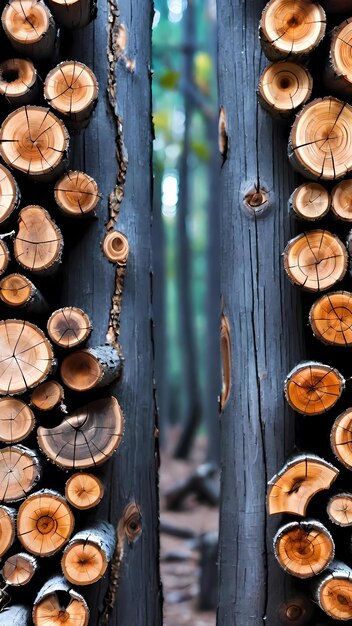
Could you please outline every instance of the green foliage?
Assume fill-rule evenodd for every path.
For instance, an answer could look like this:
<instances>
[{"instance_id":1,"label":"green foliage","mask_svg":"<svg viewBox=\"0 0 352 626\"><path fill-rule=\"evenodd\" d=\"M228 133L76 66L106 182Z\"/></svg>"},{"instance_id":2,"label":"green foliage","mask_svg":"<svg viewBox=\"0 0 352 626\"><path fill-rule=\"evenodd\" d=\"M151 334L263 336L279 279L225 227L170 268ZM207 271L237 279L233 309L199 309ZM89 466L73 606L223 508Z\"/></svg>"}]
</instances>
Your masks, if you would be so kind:
<instances>
[{"instance_id":1,"label":"green foliage","mask_svg":"<svg viewBox=\"0 0 352 626\"><path fill-rule=\"evenodd\" d=\"M160 76L158 80L161 87L165 88L163 89L175 90L178 86L181 74L177 71L171 70L167 70Z\"/></svg>"}]
</instances>

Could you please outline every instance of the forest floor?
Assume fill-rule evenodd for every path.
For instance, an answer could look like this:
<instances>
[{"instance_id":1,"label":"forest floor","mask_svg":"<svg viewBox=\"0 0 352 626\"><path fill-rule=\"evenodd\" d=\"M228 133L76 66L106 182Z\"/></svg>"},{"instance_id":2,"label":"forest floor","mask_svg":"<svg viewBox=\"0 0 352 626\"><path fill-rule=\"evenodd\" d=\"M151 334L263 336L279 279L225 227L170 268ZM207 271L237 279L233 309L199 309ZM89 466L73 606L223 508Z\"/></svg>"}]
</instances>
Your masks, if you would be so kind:
<instances>
[{"instance_id":1,"label":"forest floor","mask_svg":"<svg viewBox=\"0 0 352 626\"><path fill-rule=\"evenodd\" d=\"M164 626L215 626L215 611L203 612L197 609L197 599L199 587L199 550L190 550L187 540L177 538L161 533L161 573L164 597ZM200 535L206 532L218 530L218 509L199 502L194 497L188 496L182 509L177 511L168 511L165 507L165 491L179 480L185 478L199 466L204 461L205 439L200 437L195 444L191 459L184 461L173 459L169 450L162 450L161 455L160 487L161 505L161 521L179 527L191 529ZM183 561L177 562L166 559L167 555L175 552L179 554L186 554L190 557ZM172 437L167 437L168 441L175 441L175 432Z\"/></svg>"}]
</instances>

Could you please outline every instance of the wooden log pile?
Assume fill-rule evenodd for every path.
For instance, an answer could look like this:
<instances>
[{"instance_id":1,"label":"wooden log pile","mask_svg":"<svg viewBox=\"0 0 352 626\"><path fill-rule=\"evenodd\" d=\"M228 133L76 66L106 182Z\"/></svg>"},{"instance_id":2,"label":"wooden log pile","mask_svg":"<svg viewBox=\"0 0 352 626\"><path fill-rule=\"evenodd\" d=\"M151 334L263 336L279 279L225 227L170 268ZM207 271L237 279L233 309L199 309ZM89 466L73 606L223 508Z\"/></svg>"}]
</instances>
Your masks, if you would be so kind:
<instances>
[{"instance_id":1,"label":"wooden log pile","mask_svg":"<svg viewBox=\"0 0 352 626\"><path fill-rule=\"evenodd\" d=\"M302 226L302 232L288 242L283 253L284 271L295 289L302 289L302 306L307 322L307 344L310 360L294 363L283 384L286 400L296 413L296 452L269 482L267 497L268 514L282 516L272 545L278 563L287 574L296 578L309 580L298 585L301 595L286 599L277 609L278 624L316 624L327 619L331 623L352 620L352 556L351 549L352 505L351 482L352 456L351 361L349 351L352 345L352 301L351 276L347 269L351 262L351 240L348 223L352 221L352 7L349 1L270 0L263 11L259 29L262 48L270 63L262 73L257 92L259 104L277 119L291 120L291 128L280 122L282 132L287 132L289 161L297 173L299 184L288 199L292 215Z\"/></svg>"},{"instance_id":2,"label":"wooden log pile","mask_svg":"<svg viewBox=\"0 0 352 626\"><path fill-rule=\"evenodd\" d=\"M93 71L79 60L61 60L61 39L67 30L84 27L94 18L96 6L94 0L10 0L1 8L0 55L0 180L0 558L0 624L19 626L64 623L68 626L89 626L89 608L85 598L73 587L91 585L105 576L116 549L116 529L93 513L87 518L85 511L98 506L104 495L104 476L98 468L109 460L121 443L124 423L119 403L106 387L119 379L123 365L118 344L90 345L92 323L85 311L76 306L61 306L59 291L66 278L61 271L65 250L64 239L72 224L86 224L99 208L100 195L97 182L84 171L70 169L69 151L70 133L80 133L89 124L98 96L98 83ZM96 241L99 252L119 267L126 265L129 242L123 234L110 229L109 241ZM17 590L25 585L26 595Z\"/></svg>"}]
</instances>

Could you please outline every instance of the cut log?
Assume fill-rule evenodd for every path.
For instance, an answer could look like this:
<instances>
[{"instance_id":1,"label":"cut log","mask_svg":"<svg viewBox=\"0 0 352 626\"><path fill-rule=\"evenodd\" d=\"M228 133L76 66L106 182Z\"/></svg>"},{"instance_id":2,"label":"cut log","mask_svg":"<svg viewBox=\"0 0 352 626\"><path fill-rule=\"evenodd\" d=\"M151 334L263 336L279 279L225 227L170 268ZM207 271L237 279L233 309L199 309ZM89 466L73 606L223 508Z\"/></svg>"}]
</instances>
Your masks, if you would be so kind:
<instances>
[{"instance_id":1,"label":"cut log","mask_svg":"<svg viewBox=\"0 0 352 626\"><path fill-rule=\"evenodd\" d=\"M35 626L58 626L61 624L68 626L88 626L89 618L89 608L84 598L78 592L74 590L62 576L55 576L47 581L39 592L34 602L33 613L33 621Z\"/></svg>"},{"instance_id":2,"label":"cut log","mask_svg":"<svg viewBox=\"0 0 352 626\"><path fill-rule=\"evenodd\" d=\"M48 321L47 328L49 336L54 343L62 348L72 348L84 342L88 337L92 329L90 321L87 315L80 309L76 307L65 307L58 310L54 311Z\"/></svg>"},{"instance_id":3,"label":"cut log","mask_svg":"<svg viewBox=\"0 0 352 626\"><path fill-rule=\"evenodd\" d=\"M16 169L41 182L50 181L57 178L65 168L69 141L68 133L63 123L48 108L36 106L26 106L15 110L4 121L0 129L0 154L6 163Z\"/></svg>"},{"instance_id":4,"label":"cut log","mask_svg":"<svg viewBox=\"0 0 352 626\"><path fill-rule=\"evenodd\" d=\"M285 397L292 408L303 415L317 415L325 412L332 408L340 397L345 387L345 381L341 374L335 369L327 365L317 362L303 362L294 368L288 375L285 382Z\"/></svg>"},{"instance_id":5,"label":"cut log","mask_svg":"<svg viewBox=\"0 0 352 626\"><path fill-rule=\"evenodd\" d=\"M333 30L331 41L329 63L325 75L325 81L327 88L333 92L338 94L343 97L350 98L352 94L352 58L351 54L352 36L352 18L349 18Z\"/></svg>"},{"instance_id":6,"label":"cut log","mask_svg":"<svg viewBox=\"0 0 352 626\"><path fill-rule=\"evenodd\" d=\"M305 626L311 623L311 619L313 615L313 605L309 598L303 595L299 595L284 602L280 605L278 613L280 624L284 626Z\"/></svg>"},{"instance_id":7,"label":"cut log","mask_svg":"<svg viewBox=\"0 0 352 626\"><path fill-rule=\"evenodd\" d=\"M288 513L298 515L304 517L309 503L313 496L325 489L329 489L339 474L339 470L323 459L314 455L299 455L288 462L268 483L267 506L269 515L280 513Z\"/></svg>"},{"instance_id":8,"label":"cut log","mask_svg":"<svg viewBox=\"0 0 352 626\"><path fill-rule=\"evenodd\" d=\"M15 528L16 510L5 506L0 506L0 557L2 557L9 549L13 543L15 538Z\"/></svg>"},{"instance_id":9,"label":"cut log","mask_svg":"<svg viewBox=\"0 0 352 626\"><path fill-rule=\"evenodd\" d=\"M116 398L111 397L94 401L83 407L68 417L57 427L50 429L39 427L37 432L39 446L46 456L61 468L68 469L84 469L104 463L115 451L121 441L123 429L123 416Z\"/></svg>"},{"instance_id":10,"label":"cut log","mask_svg":"<svg viewBox=\"0 0 352 626\"><path fill-rule=\"evenodd\" d=\"M129 252L129 246L127 238L121 233L117 231L111 231L104 237L103 244L103 253L111 262L116 263L122 265L126 264L128 258Z\"/></svg>"},{"instance_id":11,"label":"cut log","mask_svg":"<svg viewBox=\"0 0 352 626\"><path fill-rule=\"evenodd\" d=\"M225 407L230 394L231 386L231 351L230 328L229 321L225 314L221 313L220 339L222 374L222 389L220 397L220 410L222 411Z\"/></svg>"},{"instance_id":12,"label":"cut log","mask_svg":"<svg viewBox=\"0 0 352 626\"><path fill-rule=\"evenodd\" d=\"M330 293L323 296L312 305L309 315L309 319L314 335L320 340L328 345L342 346L347 347L352 345L352 293L345 291L337 291L339 292Z\"/></svg>"},{"instance_id":13,"label":"cut log","mask_svg":"<svg viewBox=\"0 0 352 626\"><path fill-rule=\"evenodd\" d=\"M289 200L289 206L301 220L314 221L322 218L328 213L331 201L329 192L321 184L313 182L306 182L295 189Z\"/></svg>"},{"instance_id":14,"label":"cut log","mask_svg":"<svg viewBox=\"0 0 352 626\"><path fill-rule=\"evenodd\" d=\"M63 214L67 216L80 218L93 215L100 198L97 182L86 173L79 171L69 171L63 177L59 179L55 185L54 192L55 200L58 207Z\"/></svg>"},{"instance_id":15,"label":"cut log","mask_svg":"<svg viewBox=\"0 0 352 626\"><path fill-rule=\"evenodd\" d=\"M56 28L55 23L48 8L43 2L36 0L9 0L4 9L2 15L2 25L5 33L9 39L13 48L23 55L36 60L50 59L53 53L56 39Z\"/></svg>"},{"instance_id":16,"label":"cut log","mask_svg":"<svg viewBox=\"0 0 352 626\"><path fill-rule=\"evenodd\" d=\"M42 274L55 271L58 267L61 261L61 257L63 246L63 240L61 232L45 209L36 205L29 205L22 209L19 214L19 229L14 242L14 253L16 261L25 269L38 274Z\"/></svg>"},{"instance_id":17,"label":"cut log","mask_svg":"<svg viewBox=\"0 0 352 626\"><path fill-rule=\"evenodd\" d=\"M301 59L308 56L324 37L326 26L326 19L324 10L317 2L308 0L270 0L263 11L260 23L260 38L265 55L271 60L275 61L281 59Z\"/></svg>"},{"instance_id":18,"label":"cut log","mask_svg":"<svg viewBox=\"0 0 352 626\"><path fill-rule=\"evenodd\" d=\"M61 562L63 572L68 581L76 585L88 585L96 582L103 577L110 561L115 548L116 538L116 534L113 526L106 522L98 522L93 526L77 533L65 548Z\"/></svg>"},{"instance_id":19,"label":"cut log","mask_svg":"<svg viewBox=\"0 0 352 626\"><path fill-rule=\"evenodd\" d=\"M324 612L335 620L346 621L352 619L352 569L343 563L338 561L334 561L328 568L326 572L313 583L314 598L320 607Z\"/></svg>"},{"instance_id":20,"label":"cut log","mask_svg":"<svg viewBox=\"0 0 352 626\"><path fill-rule=\"evenodd\" d=\"M352 525L352 494L348 493L340 493L331 497L329 501L327 506L327 510L330 520L334 523L338 525L343 527Z\"/></svg>"},{"instance_id":21,"label":"cut log","mask_svg":"<svg viewBox=\"0 0 352 626\"><path fill-rule=\"evenodd\" d=\"M110 346L100 346L95 348L88 348L76 351L64 358L61 367L61 376L65 385L71 389L82 392L98 387L103 387L109 385L118 378L121 373L121 360L116 350Z\"/></svg>"},{"instance_id":22,"label":"cut log","mask_svg":"<svg viewBox=\"0 0 352 626\"><path fill-rule=\"evenodd\" d=\"M0 275L4 273L6 271L10 258L10 254L8 248L6 244L3 240L0 240Z\"/></svg>"},{"instance_id":23,"label":"cut log","mask_svg":"<svg viewBox=\"0 0 352 626\"><path fill-rule=\"evenodd\" d=\"M59 493L48 489L44 489L30 495L21 505L18 511L17 522L17 535L20 541L26 550L32 554L43 557L51 556L62 548L68 541L73 531L74 525L74 517L66 501Z\"/></svg>"},{"instance_id":24,"label":"cut log","mask_svg":"<svg viewBox=\"0 0 352 626\"><path fill-rule=\"evenodd\" d=\"M49 380L42 383L37 387L34 390L31 395L31 405L37 409L41 411L49 411L62 404L64 399L64 392L63 388L57 381L53 380Z\"/></svg>"},{"instance_id":25,"label":"cut log","mask_svg":"<svg viewBox=\"0 0 352 626\"><path fill-rule=\"evenodd\" d=\"M70 477L66 484L65 493L68 502L73 506L78 509L84 510L92 508L98 505L104 494L104 485L98 477L92 474L83 472L81 473L76 473Z\"/></svg>"},{"instance_id":26,"label":"cut log","mask_svg":"<svg viewBox=\"0 0 352 626\"><path fill-rule=\"evenodd\" d=\"M289 141L288 152L291 165L306 178L324 180L334 180L344 177L352 168L352 153L351 149L352 141L352 106L333 97L326 97L321 99L317 99L306 105L297 116L292 128Z\"/></svg>"},{"instance_id":27,"label":"cut log","mask_svg":"<svg viewBox=\"0 0 352 626\"><path fill-rule=\"evenodd\" d=\"M274 116L279 117L289 117L293 111L307 102L311 96L313 85L313 80L309 71L302 65L288 61L280 61L269 65L264 70L260 78L257 92L258 100L262 107Z\"/></svg>"},{"instance_id":28,"label":"cut log","mask_svg":"<svg viewBox=\"0 0 352 626\"><path fill-rule=\"evenodd\" d=\"M331 207L334 214L340 219L350 222L352 221L352 180L348 179L337 184L333 189L331 193Z\"/></svg>"},{"instance_id":29,"label":"cut log","mask_svg":"<svg viewBox=\"0 0 352 626\"><path fill-rule=\"evenodd\" d=\"M284 253L284 264L285 270L291 281L295 284L309 291L322 291L330 288L343 278L347 270L348 257L346 248L337 236L325 230L317 229L299 235L290 241L286 247Z\"/></svg>"},{"instance_id":30,"label":"cut log","mask_svg":"<svg viewBox=\"0 0 352 626\"><path fill-rule=\"evenodd\" d=\"M41 471L39 461L36 452L21 445L4 447L0 451L0 502L10 503L19 501L26 497L32 490L41 477Z\"/></svg>"},{"instance_id":31,"label":"cut log","mask_svg":"<svg viewBox=\"0 0 352 626\"><path fill-rule=\"evenodd\" d=\"M38 565L36 558L29 554L22 552L13 555L5 560L2 570L2 576L6 584L13 586L22 586L28 584L33 577L37 569Z\"/></svg>"},{"instance_id":32,"label":"cut log","mask_svg":"<svg viewBox=\"0 0 352 626\"><path fill-rule=\"evenodd\" d=\"M332 537L327 529L319 522L315 520L306 520L304 521L288 523L279 529L275 536L273 541L274 551L276 558L281 567L288 573L302 579L314 576L322 572L327 567L334 557L335 548Z\"/></svg>"},{"instance_id":33,"label":"cut log","mask_svg":"<svg viewBox=\"0 0 352 626\"><path fill-rule=\"evenodd\" d=\"M0 612L0 626L31 626L32 622L31 619L31 615L29 607L24 606L20 605L13 605L6 608Z\"/></svg>"},{"instance_id":34,"label":"cut log","mask_svg":"<svg viewBox=\"0 0 352 626\"><path fill-rule=\"evenodd\" d=\"M56 21L59 25L69 29L74 29L81 28L87 25L93 18L95 10L95 4L94 0L47 0L47 3Z\"/></svg>"},{"instance_id":35,"label":"cut log","mask_svg":"<svg viewBox=\"0 0 352 626\"><path fill-rule=\"evenodd\" d=\"M32 62L27 59L12 58L4 61L0 65L0 93L10 105L18 107L32 103L38 96L38 81L37 72Z\"/></svg>"},{"instance_id":36,"label":"cut log","mask_svg":"<svg viewBox=\"0 0 352 626\"><path fill-rule=\"evenodd\" d=\"M69 120L76 122L85 122L90 116L94 108L98 95L98 84L95 76L91 69L81 62L75 60L62 62L49 72L45 80L44 87L44 95L48 104L58 113Z\"/></svg>"},{"instance_id":37,"label":"cut log","mask_svg":"<svg viewBox=\"0 0 352 626\"><path fill-rule=\"evenodd\" d=\"M336 457L343 465L349 469L352 469L352 409L350 408L338 416L333 425L330 440L332 449Z\"/></svg>"},{"instance_id":38,"label":"cut log","mask_svg":"<svg viewBox=\"0 0 352 626\"><path fill-rule=\"evenodd\" d=\"M0 223L4 223L18 206L20 201L20 193L16 181L9 170L0 163Z\"/></svg>"},{"instance_id":39,"label":"cut log","mask_svg":"<svg viewBox=\"0 0 352 626\"><path fill-rule=\"evenodd\" d=\"M5 395L22 393L42 382L48 375L53 365L53 352L50 343L41 330L30 322L20 320L10 319L8 320L0 321L0 394Z\"/></svg>"},{"instance_id":40,"label":"cut log","mask_svg":"<svg viewBox=\"0 0 352 626\"><path fill-rule=\"evenodd\" d=\"M31 314L41 314L45 313L48 307L44 298L40 292L28 278L18 273L14 273L6 276L0 280L0 299L7 307L24 310Z\"/></svg>"},{"instance_id":41,"label":"cut log","mask_svg":"<svg viewBox=\"0 0 352 626\"><path fill-rule=\"evenodd\" d=\"M0 441L7 443L16 443L26 438L32 431L35 425L35 417L29 406L21 400L10 397L0 398Z\"/></svg>"}]
</instances>

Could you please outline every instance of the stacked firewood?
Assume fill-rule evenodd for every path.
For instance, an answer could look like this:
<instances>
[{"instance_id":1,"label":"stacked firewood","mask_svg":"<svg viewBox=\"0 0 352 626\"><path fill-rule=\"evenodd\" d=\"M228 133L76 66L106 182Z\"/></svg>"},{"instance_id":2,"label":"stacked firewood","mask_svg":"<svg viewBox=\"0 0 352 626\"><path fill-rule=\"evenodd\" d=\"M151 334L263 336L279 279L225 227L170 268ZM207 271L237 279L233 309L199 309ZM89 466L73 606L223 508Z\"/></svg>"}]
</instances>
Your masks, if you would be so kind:
<instances>
[{"instance_id":1,"label":"stacked firewood","mask_svg":"<svg viewBox=\"0 0 352 626\"><path fill-rule=\"evenodd\" d=\"M3 162L0 168L0 419L0 624L19 626L64 623L68 626L87 626L89 619L89 609L83 595L73 587L93 584L105 575L115 548L116 529L94 515L88 518L86 511L98 505L104 494L104 480L96 469L111 457L121 442L124 419L117 400L104 389L121 375L121 359L116 345L86 345L92 329L91 321L83 310L74 306L55 307L56 290L65 277L58 278L64 252L64 234L68 219L77 222L93 216L100 199L97 183L86 172L69 170L69 133L78 133L87 126L98 96L97 80L91 69L77 60L60 60L60 31L85 27L94 18L95 2L85 0L9 0L2 10L1 50L8 52L0 64L0 155ZM128 242L120 233L112 232L104 242L104 253L113 262L124 265L128 254ZM44 207L36 203L37 195L49 201ZM26 584L26 594L15 591Z\"/></svg>"}]
</instances>

